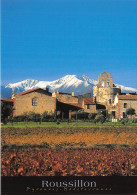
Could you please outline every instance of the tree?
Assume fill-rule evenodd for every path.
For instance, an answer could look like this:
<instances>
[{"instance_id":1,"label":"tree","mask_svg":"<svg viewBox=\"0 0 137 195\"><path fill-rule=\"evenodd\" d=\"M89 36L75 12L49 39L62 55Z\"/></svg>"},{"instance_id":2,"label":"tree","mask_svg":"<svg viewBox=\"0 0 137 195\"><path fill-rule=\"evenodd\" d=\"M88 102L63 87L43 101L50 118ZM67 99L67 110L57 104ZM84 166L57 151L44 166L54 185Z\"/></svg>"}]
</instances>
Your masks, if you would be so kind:
<instances>
[{"instance_id":1,"label":"tree","mask_svg":"<svg viewBox=\"0 0 137 195\"><path fill-rule=\"evenodd\" d=\"M102 113L98 113L95 118L95 122L99 122L104 123L105 122L105 118L103 114Z\"/></svg>"},{"instance_id":2,"label":"tree","mask_svg":"<svg viewBox=\"0 0 137 195\"><path fill-rule=\"evenodd\" d=\"M126 110L126 115L130 115L131 116L135 114L135 109L131 107Z\"/></svg>"},{"instance_id":3,"label":"tree","mask_svg":"<svg viewBox=\"0 0 137 195\"><path fill-rule=\"evenodd\" d=\"M1 121L4 123L6 123L9 116L12 116L13 110L13 109L12 105L8 104L5 103L1 101Z\"/></svg>"}]
</instances>

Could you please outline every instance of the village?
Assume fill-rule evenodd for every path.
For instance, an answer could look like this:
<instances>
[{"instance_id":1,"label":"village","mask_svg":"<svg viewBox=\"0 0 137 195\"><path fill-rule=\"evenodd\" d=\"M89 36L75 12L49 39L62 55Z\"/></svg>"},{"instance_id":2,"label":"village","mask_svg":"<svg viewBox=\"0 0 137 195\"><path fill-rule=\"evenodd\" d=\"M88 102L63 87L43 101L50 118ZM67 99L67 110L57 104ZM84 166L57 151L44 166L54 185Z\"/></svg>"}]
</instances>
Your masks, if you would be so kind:
<instances>
[{"instance_id":1,"label":"village","mask_svg":"<svg viewBox=\"0 0 137 195\"><path fill-rule=\"evenodd\" d=\"M93 96L89 93L79 95L75 95L74 92L70 93L63 93L59 91L53 91L52 93L47 89L35 88L17 94L13 93L11 99L2 99L2 105L6 106L11 108L11 113L9 109L7 121L2 121L2 134L1 138L2 148L2 176L137 176L137 120L136 116L137 110L137 94L130 93L126 94L121 92L121 88L117 87L113 84L113 79L109 73L105 72L100 75L98 82L93 88Z\"/></svg>"},{"instance_id":2,"label":"village","mask_svg":"<svg viewBox=\"0 0 137 195\"><path fill-rule=\"evenodd\" d=\"M65 93L57 91L53 91L53 93L49 92L48 88L44 89L38 88L28 90L21 93L16 94L14 93L10 99L1 99L3 104L12 106L13 114L12 112L12 117L22 116L28 113L34 113L41 114L45 113L50 114L56 113L57 118L67 118L71 120L73 114L76 113L76 118L78 113L96 114L103 112L108 114L111 118L112 122L116 122L121 119L129 117L136 118L137 110L137 93L122 93L120 87L116 87L113 83L113 79L110 73L104 71L98 78L98 82L93 88L93 97L91 97L91 93L88 93L79 95L75 95L74 92L70 93Z\"/></svg>"}]
</instances>

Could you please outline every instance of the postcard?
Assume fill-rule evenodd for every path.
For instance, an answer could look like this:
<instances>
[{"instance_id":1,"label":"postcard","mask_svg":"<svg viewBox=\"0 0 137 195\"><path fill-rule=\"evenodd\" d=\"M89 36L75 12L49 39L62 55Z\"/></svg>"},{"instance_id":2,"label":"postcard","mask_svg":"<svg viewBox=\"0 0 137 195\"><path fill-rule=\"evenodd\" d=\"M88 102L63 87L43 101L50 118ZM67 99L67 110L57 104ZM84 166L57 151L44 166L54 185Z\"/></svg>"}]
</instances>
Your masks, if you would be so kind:
<instances>
[{"instance_id":1,"label":"postcard","mask_svg":"<svg viewBox=\"0 0 137 195\"><path fill-rule=\"evenodd\" d=\"M137 51L137 0L118 0L64 0L2 0L1 5L1 28L2 26L1 47L2 60L1 67L1 184L1 194L7 194L72 194L137 194Z\"/></svg>"}]
</instances>

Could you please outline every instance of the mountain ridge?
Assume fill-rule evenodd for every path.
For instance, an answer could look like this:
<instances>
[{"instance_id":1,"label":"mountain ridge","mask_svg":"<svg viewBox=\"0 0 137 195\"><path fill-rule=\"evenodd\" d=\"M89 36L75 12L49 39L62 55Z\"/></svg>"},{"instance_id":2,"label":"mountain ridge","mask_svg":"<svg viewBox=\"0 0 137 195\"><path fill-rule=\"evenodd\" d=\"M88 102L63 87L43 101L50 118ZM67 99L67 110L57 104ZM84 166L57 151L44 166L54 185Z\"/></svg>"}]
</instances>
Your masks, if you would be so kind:
<instances>
[{"instance_id":1,"label":"mountain ridge","mask_svg":"<svg viewBox=\"0 0 137 195\"><path fill-rule=\"evenodd\" d=\"M83 75L65 75L65 76L53 81L40 81L33 79L28 79L15 83L9 83L8 85L2 86L1 91L1 98L10 98L14 90L16 94L27 90L37 88L41 88L46 89L44 88L49 88L50 93L51 92L59 90L61 92L67 93L71 93L73 90L76 96L77 95L90 92L93 93L93 86L97 84L97 81L87 76L82 74ZM137 89L130 87L126 87L122 85L118 84L114 84L117 86L120 86L122 91L123 92L127 93L132 92L137 92Z\"/></svg>"}]
</instances>

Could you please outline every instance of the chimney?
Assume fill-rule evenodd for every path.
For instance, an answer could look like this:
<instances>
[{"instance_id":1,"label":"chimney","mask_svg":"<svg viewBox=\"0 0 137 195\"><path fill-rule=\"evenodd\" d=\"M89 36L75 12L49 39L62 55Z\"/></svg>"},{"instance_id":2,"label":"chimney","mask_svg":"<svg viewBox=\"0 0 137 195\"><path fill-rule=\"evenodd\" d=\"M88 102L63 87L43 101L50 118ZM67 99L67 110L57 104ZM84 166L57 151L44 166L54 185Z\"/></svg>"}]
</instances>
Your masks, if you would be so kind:
<instances>
[{"instance_id":1,"label":"chimney","mask_svg":"<svg viewBox=\"0 0 137 195\"><path fill-rule=\"evenodd\" d=\"M56 97L56 94L55 89L52 94L52 97Z\"/></svg>"},{"instance_id":2,"label":"chimney","mask_svg":"<svg viewBox=\"0 0 137 195\"><path fill-rule=\"evenodd\" d=\"M74 96L74 92L72 92L72 96Z\"/></svg>"},{"instance_id":3,"label":"chimney","mask_svg":"<svg viewBox=\"0 0 137 195\"><path fill-rule=\"evenodd\" d=\"M12 99L16 98L15 97L15 90L14 90L12 95L11 98Z\"/></svg>"},{"instance_id":4,"label":"chimney","mask_svg":"<svg viewBox=\"0 0 137 195\"><path fill-rule=\"evenodd\" d=\"M15 98L15 94L12 94L11 99L14 99Z\"/></svg>"}]
</instances>

